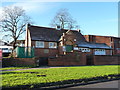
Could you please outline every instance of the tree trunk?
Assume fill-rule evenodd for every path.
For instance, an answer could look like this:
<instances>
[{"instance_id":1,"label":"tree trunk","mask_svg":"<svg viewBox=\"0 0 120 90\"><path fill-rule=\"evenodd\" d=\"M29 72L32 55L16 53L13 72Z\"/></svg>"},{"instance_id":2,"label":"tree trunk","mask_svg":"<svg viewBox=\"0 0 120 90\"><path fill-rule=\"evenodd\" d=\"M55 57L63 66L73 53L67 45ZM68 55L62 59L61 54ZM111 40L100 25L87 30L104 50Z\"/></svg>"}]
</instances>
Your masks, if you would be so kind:
<instances>
[{"instance_id":1,"label":"tree trunk","mask_svg":"<svg viewBox=\"0 0 120 90\"><path fill-rule=\"evenodd\" d=\"M17 39L15 37L14 39L12 47L13 45L13 47L11 55L12 58L13 56L13 51L14 51L16 47L16 43Z\"/></svg>"}]
</instances>

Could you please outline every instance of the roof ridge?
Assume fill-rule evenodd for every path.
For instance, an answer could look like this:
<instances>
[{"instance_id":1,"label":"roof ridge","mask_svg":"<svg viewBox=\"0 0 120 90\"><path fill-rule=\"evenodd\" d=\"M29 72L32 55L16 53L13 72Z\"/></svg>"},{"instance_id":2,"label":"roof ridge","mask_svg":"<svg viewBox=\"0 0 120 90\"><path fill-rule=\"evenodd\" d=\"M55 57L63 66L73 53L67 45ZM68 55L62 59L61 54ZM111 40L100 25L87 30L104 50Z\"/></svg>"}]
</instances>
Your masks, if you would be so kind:
<instances>
[{"instance_id":1,"label":"roof ridge","mask_svg":"<svg viewBox=\"0 0 120 90\"><path fill-rule=\"evenodd\" d=\"M33 26L31 27L43 28L48 29L57 30L56 28L49 27L39 26L33 25L31 25L28 27ZM77 30L70 30L71 31L79 32ZM60 29L63 30L68 30L70 29ZM58 31L59 31L60 30L58 30Z\"/></svg>"},{"instance_id":2,"label":"roof ridge","mask_svg":"<svg viewBox=\"0 0 120 90\"><path fill-rule=\"evenodd\" d=\"M118 35L118 37L116 36L111 36L99 35L87 34L89 35L83 35L86 36L93 36L104 37L109 37L116 38L120 38Z\"/></svg>"},{"instance_id":3,"label":"roof ridge","mask_svg":"<svg viewBox=\"0 0 120 90\"><path fill-rule=\"evenodd\" d=\"M55 29L56 28L48 27L39 26L33 25L31 25L29 26L41 28L51 29Z\"/></svg>"}]
</instances>

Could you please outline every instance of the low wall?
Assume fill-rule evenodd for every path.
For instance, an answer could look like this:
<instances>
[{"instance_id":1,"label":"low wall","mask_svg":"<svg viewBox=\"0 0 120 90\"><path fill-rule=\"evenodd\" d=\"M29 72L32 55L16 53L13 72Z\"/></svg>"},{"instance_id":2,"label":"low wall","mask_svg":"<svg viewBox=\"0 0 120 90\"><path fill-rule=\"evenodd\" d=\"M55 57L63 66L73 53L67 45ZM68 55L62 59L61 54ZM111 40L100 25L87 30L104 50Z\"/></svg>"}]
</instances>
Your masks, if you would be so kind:
<instances>
[{"instance_id":1,"label":"low wall","mask_svg":"<svg viewBox=\"0 0 120 90\"><path fill-rule=\"evenodd\" d=\"M86 58L86 54L79 52L72 52L70 53L66 53L66 55L61 55L55 58L48 58L48 66L67 66L78 65L88 65L87 62L88 62L88 59L90 60L89 61L93 62L92 66L93 65L115 65L119 64L120 66L120 56L103 55L94 55L90 56L93 58L91 58ZM1 63L3 67L8 66L36 66L37 62L36 63L37 58L3 58L2 60L2 64L1 61L0 64L1 66ZM89 65L92 65L90 64Z\"/></svg>"},{"instance_id":2,"label":"low wall","mask_svg":"<svg viewBox=\"0 0 120 90\"><path fill-rule=\"evenodd\" d=\"M35 66L36 65L36 61L35 58L3 58L2 63L2 65L3 67L8 66Z\"/></svg>"},{"instance_id":3,"label":"low wall","mask_svg":"<svg viewBox=\"0 0 120 90\"><path fill-rule=\"evenodd\" d=\"M94 57L93 55L94 65L109 65L116 64L120 64L120 56L116 56L106 55L95 55Z\"/></svg>"},{"instance_id":4,"label":"low wall","mask_svg":"<svg viewBox=\"0 0 120 90\"><path fill-rule=\"evenodd\" d=\"M69 52L71 53L66 53L66 55L59 56L56 58L49 59L51 58L48 59L48 65L51 66L64 66L77 65L86 65L86 55L82 53L78 52Z\"/></svg>"}]
</instances>

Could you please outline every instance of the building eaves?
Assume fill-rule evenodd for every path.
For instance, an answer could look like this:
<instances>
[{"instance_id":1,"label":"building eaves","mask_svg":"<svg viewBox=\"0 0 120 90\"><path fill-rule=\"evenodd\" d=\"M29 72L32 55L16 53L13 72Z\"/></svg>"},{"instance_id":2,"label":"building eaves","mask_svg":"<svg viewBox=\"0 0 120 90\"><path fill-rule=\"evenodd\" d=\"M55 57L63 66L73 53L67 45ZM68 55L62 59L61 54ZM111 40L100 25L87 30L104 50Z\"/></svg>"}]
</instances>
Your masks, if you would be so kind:
<instances>
[{"instance_id":1,"label":"building eaves","mask_svg":"<svg viewBox=\"0 0 120 90\"><path fill-rule=\"evenodd\" d=\"M113 49L104 43L95 43L85 42L83 43L84 42L80 43L79 42L78 47L84 47L94 49Z\"/></svg>"}]
</instances>

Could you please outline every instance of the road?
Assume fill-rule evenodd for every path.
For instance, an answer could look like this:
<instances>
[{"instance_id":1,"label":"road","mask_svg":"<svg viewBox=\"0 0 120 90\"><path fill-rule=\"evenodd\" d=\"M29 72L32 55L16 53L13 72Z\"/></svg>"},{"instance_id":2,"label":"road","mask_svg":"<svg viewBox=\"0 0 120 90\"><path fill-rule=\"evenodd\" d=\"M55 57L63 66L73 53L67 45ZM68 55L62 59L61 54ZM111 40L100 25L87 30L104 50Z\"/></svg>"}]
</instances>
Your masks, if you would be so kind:
<instances>
[{"instance_id":1,"label":"road","mask_svg":"<svg viewBox=\"0 0 120 90\"><path fill-rule=\"evenodd\" d=\"M70 90L74 89L83 88L119 88L119 90L120 90L120 86L117 84L120 84L120 80L114 80L116 81L111 81L99 83L86 85L78 86L66 88L62 89L57 89L60 90L69 90L70 88Z\"/></svg>"}]
</instances>

